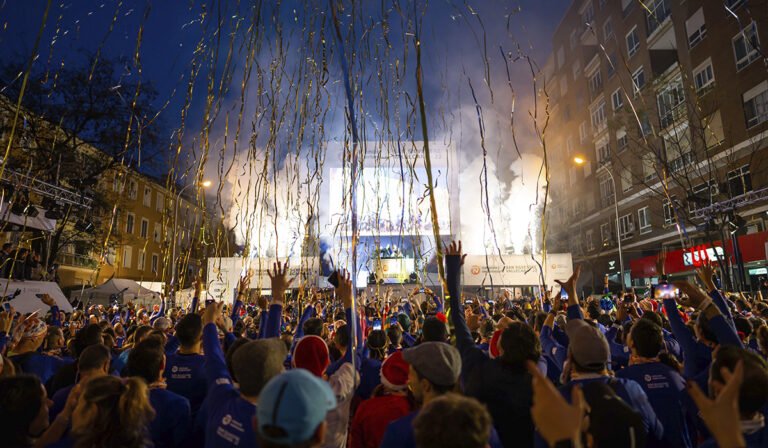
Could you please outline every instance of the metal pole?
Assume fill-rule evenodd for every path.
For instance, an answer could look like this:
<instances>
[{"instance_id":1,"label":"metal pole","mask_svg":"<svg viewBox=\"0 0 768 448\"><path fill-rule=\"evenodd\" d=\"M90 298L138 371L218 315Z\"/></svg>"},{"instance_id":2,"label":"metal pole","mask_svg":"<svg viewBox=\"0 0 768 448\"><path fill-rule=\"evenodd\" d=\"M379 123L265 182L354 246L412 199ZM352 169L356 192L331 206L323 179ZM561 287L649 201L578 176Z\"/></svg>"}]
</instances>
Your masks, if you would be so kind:
<instances>
[{"instance_id":1,"label":"metal pole","mask_svg":"<svg viewBox=\"0 0 768 448\"><path fill-rule=\"evenodd\" d=\"M612 184L614 199L614 204L616 227L616 232L618 248L618 254L620 266L620 280L622 289L626 289L622 249L619 218L619 214L616 185L614 177L610 170L604 165L600 166L609 176Z\"/></svg>"}]
</instances>

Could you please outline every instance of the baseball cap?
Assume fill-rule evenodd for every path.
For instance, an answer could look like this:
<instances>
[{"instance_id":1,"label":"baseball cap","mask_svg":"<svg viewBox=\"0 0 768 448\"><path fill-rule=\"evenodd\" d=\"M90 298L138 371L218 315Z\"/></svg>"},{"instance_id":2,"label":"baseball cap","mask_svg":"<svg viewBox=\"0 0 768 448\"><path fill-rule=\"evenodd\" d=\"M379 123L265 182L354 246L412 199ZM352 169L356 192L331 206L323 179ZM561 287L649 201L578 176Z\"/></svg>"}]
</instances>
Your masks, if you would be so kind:
<instances>
[{"instance_id":1,"label":"baseball cap","mask_svg":"<svg viewBox=\"0 0 768 448\"><path fill-rule=\"evenodd\" d=\"M457 384L460 376L462 364L460 354L456 348L443 342L424 342L412 348L407 349L403 351L403 359L409 364L423 377L432 383L439 386L451 386Z\"/></svg>"},{"instance_id":2,"label":"baseball cap","mask_svg":"<svg viewBox=\"0 0 768 448\"><path fill-rule=\"evenodd\" d=\"M610 362L610 352L608 343L605 337L599 329L587 323L581 319L570 319L566 325L566 333L569 339L569 349L575 362L580 366L587 367L598 367L606 364Z\"/></svg>"},{"instance_id":3,"label":"baseball cap","mask_svg":"<svg viewBox=\"0 0 768 448\"><path fill-rule=\"evenodd\" d=\"M290 445L308 441L321 423L325 421L327 412L335 408L337 404L335 396L329 385L305 369L294 369L283 373L271 379L261 391L257 410L258 430L261 437L273 443ZM278 436L264 434L264 427L272 427L279 428L284 433Z\"/></svg>"}]
</instances>

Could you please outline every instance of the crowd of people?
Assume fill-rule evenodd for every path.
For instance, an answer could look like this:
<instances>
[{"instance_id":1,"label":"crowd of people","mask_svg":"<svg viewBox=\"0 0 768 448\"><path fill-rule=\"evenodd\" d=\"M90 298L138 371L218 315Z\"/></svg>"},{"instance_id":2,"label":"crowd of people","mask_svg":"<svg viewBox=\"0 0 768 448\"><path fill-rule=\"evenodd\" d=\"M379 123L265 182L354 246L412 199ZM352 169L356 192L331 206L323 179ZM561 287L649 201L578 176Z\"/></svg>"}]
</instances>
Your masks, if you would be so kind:
<instances>
[{"instance_id":1,"label":"crowd of people","mask_svg":"<svg viewBox=\"0 0 768 448\"><path fill-rule=\"evenodd\" d=\"M578 265L572 277L559 283L561 290L522 304L507 296L488 301L462 296L461 268L464 258L459 242L446 249L446 290L443 298L422 287L401 298L388 289L353 304L353 283L343 270L333 291L292 290L287 266L276 262L270 272L272 296L251 297L248 277L242 279L234 303L200 301L203 282L197 280L195 298L187 310L162 304L150 309L132 305L90 306L63 314L49 297L42 298L51 309L45 314L22 315L6 308L0 314L0 447L36 447L386 447L458 448L560 446L622 447L768 447L765 409L768 402L768 304L760 295L732 294L716 289L710 265L698 269L701 286L675 281L678 293L638 298L631 292L608 292L598 298L581 299L577 294ZM663 274L664 256L659 257L659 272Z\"/></svg>"},{"instance_id":2,"label":"crowd of people","mask_svg":"<svg viewBox=\"0 0 768 448\"><path fill-rule=\"evenodd\" d=\"M58 266L54 265L47 271L41 261L41 255L34 250L21 247L14 248L13 244L9 243L4 243L0 249L0 278L5 278L17 280L50 281L58 281L56 270Z\"/></svg>"}]
</instances>

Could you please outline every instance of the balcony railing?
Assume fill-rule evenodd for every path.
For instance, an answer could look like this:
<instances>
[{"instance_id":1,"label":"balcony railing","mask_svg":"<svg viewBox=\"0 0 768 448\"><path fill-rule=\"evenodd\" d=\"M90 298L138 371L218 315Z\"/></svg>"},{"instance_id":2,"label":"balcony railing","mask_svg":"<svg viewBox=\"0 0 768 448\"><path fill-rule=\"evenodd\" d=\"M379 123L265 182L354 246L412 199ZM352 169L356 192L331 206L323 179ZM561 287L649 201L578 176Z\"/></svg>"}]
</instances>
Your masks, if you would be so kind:
<instances>
[{"instance_id":1,"label":"balcony railing","mask_svg":"<svg viewBox=\"0 0 768 448\"><path fill-rule=\"evenodd\" d=\"M64 266L87 268L95 269L98 265L98 261L93 258L88 256L76 254L71 254L66 253L57 255L56 261L59 265Z\"/></svg>"},{"instance_id":2,"label":"balcony railing","mask_svg":"<svg viewBox=\"0 0 768 448\"><path fill-rule=\"evenodd\" d=\"M654 4L649 6L646 12L647 28L649 37L657 29L670 17L671 11L668 0L656 0Z\"/></svg>"}]
</instances>

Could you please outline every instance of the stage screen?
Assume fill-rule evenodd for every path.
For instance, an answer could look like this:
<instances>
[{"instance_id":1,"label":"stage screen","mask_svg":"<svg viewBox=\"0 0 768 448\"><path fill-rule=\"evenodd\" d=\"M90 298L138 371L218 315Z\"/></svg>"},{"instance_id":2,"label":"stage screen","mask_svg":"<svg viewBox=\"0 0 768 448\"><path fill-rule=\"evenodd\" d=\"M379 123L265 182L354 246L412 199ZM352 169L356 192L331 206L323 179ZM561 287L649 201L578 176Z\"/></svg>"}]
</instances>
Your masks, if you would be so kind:
<instances>
[{"instance_id":1,"label":"stage screen","mask_svg":"<svg viewBox=\"0 0 768 448\"><path fill-rule=\"evenodd\" d=\"M427 189L427 177L425 169L419 167L402 175L399 169L391 169L367 167L362 169L358 187L357 207L359 232L360 236L383 235L431 235L433 231L430 210L430 201ZM351 235L349 185L349 171L341 168L331 168L329 206L331 227L330 231L338 236ZM433 176L439 225L442 233L447 234L450 229L448 187L444 171L434 169Z\"/></svg>"}]
</instances>

